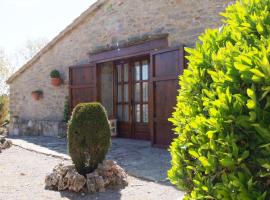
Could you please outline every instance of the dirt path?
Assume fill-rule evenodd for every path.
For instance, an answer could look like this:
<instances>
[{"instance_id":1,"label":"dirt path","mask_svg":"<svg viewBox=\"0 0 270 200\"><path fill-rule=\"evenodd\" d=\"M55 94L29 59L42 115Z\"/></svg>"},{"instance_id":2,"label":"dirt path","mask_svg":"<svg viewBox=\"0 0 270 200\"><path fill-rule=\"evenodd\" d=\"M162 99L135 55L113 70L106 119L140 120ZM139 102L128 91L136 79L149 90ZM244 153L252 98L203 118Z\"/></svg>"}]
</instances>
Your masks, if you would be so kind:
<instances>
[{"instance_id":1,"label":"dirt path","mask_svg":"<svg viewBox=\"0 0 270 200\"><path fill-rule=\"evenodd\" d=\"M146 181L138 179L133 177L129 177L129 186L124 189L119 191L115 190L111 190L97 195L78 194L65 192L58 192L46 190L44 188L44 178L47 173L50 172L55 165L61 162L69 162L59 159L28 151L14 146L0 154L0 200L56 200L60 199L81 200L87 199L92 200L182 200L183 193L175 189L174 187Z\"/></svg>"}]
</instances>

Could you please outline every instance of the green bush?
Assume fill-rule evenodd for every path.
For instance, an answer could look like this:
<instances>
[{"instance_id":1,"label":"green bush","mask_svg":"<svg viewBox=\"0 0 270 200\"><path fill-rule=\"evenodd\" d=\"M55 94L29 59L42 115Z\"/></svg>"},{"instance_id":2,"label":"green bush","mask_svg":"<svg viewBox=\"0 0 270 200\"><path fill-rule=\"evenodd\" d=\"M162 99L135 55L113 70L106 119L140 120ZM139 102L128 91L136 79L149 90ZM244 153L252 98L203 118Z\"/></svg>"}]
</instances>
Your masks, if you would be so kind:
<instances>
[{"instance_id":1,"label":"green bush","mask_svg":"<svg viewBox=\"0 0 270 200\"><path fill-rule=\"evenodd\" d=\"M60 78L60 72L57 70L52 70L50 74L50 77L53 78Z\"/></svg>"},{"instance_id":2,"label":"green bush","mask_svg":"<svg viewBox=\"0 0 270 200\"><path fill-rule=\"evenodd\" d=\"M9 116L9 99L7 95L4 95L0 96L0 126L5 122L8 120Z\"/></svg>"},{"instance_id":3,"label":"green bush","mask_svg":"<svg viewBox=\"0 0 270 200\"><path fill-rule=\"evenodd\" d=\"M270 62L270 0L242 0L228 7L223 15L225 17L223 26L218 29L208 30L200 37L200 41L196 45L195 49L187 49L188 53L189 66L180 79L180 87L176 110L170 120L175 126L174 130L178 135L171 145L170 150L172 157L172 167L168 173L171 182L187 192L185 200L198 199L243 200L259 200L270 199Z\"/></svg>"},{"instance_id":4,"label":"green bush","mask_svg":"<svg viewBox=\"0 0 270 200\"><path fill-rule=\"evenodd\" d=\"M68 124L68 142L69 152L78 172L83 175L85 175L95 170L99 163L103 162L110 146L111 142L110 131L110 127L104 107L98 103L81 103L74 108L71 118Z\"/></svg>"},{"instance_id":5,"label":"green bush","mask_svg":"<svg viewBox=\"0 0 270 200\"><path fill-rule=\"evenodd\" d=\"M65 101L64 106L63 117L63 121L67 123L69 121L70 109L69 98L66 98Z\"/></svg>"}]
</instances>

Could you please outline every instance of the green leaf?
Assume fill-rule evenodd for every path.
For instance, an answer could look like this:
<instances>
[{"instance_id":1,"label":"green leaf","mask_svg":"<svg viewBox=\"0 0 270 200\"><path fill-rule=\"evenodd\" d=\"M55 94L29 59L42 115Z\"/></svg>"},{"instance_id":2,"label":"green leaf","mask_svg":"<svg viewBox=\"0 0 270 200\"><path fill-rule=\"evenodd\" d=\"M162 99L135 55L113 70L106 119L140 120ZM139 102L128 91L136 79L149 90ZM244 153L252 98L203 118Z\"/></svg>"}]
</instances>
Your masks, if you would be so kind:
<instances>
[{"instance_id":1,"label":"green leaf","mask_svg":"<svg viewBox=\"0 0 270 200\"><path fill-rule=\"evenodd\" d=\"M260 77L264 78L265 76L260 70L256 69L251 69L250 71L257 76Z\"/></svg>"},{"instance_id":2,"label":"green leaf","mask_svg":"<svg viewBox=\"0 0 270 200\"><path fill-rule=\"evenodd\" d=\"M249 155L249 151L245 151L241 156L242 157L238 158L238 163L240 163L245 160L245 159L249 157L250 153Z\"/></svg>"},{"instance_id":3,"label":"green leaf","mask_svg":"<svg viewBox=\"0 0 270 200\"><path fill-rule=\"evenodd\" d=\"M240 72L249 71L250 67L241 63L235 63L234 65L236 69L240 71Z\"/></svg>"},{"instance_id":4,"label":"green leaf","mask_svg":"<svg viewBox=\"0 0 270 200\"><path fill-rule=\"evenodd\" d=\"M189 152L188 150L189 154L195 158L199 158L200 157L198 153L197 152L193 150L189 150Z\"/></svg>"},{"instance_id":5,"label":"green leaf","mask_svg":"<svg viewBox=\"0 0 270 200\"><path fill-rule=\"evenodd\" d=\"M209 139L213 139L214 135L217 131L217 130L213 131L209 131L206 133Z\"/></svg>"},{"instance_id":6,"label":"green leaf","mask_svg":"<svg viewBox=\"0 0 270 200\"><path fill-rule=\"evenodd\" d=\"M199 160L204 167L211 167L211 165L206 157L201 156L200 158L199 156Z\"/></svg>"},{"instance_id":7,"label":"green leaf","mask_svg":"<svg viewBox=\"0 0 270 200\"><path fill-rule=\"evenodd\" d=\"M248 100L246 106L247 104L247 107L251 110L256 108L256 102L255 102L252 100Z\"/></svg>"},{"instance_id":8,"label":"green leaf","mask_svg":"<svg viewBox=\"0 0 270 200\"><path fill-rule=\"evenodd\" d=\"M226 157L228 158L224 158L220 160L221 165L224 167L229 167L229 168L234 166L234 160L232 158Z\"/></svg>"},{"instance_id":9,"label":"green leaf","mask_svg":"<svg viewBox=\"0 0 270 200\"><path fill-rule=\"evenodd\" d=\"M248 96L252 99L256 98L254 90L253 90L249 88L248 87L247 92Z\"/></svg>"}]
</instances>

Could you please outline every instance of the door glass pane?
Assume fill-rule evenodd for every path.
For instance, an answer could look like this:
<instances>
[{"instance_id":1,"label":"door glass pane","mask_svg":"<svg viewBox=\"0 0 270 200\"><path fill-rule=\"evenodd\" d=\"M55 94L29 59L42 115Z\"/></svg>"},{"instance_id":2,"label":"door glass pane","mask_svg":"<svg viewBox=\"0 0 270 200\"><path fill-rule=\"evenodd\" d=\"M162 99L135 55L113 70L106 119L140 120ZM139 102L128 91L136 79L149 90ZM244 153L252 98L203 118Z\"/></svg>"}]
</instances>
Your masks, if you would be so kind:
<instances>
[{"instance_id":1,"label":"door glass pane","mask_svg":"<svg viewBox=\"0 0 270 200\"><path fill-rule=\"evenodd\" d=\"M121 72L121 65L117 65L117 75L118 73L117 78L118 82L121 82L122 81Z\"/></svg>"},{"instance_id":2,"label":"door glass pane","mask_svg":"<svg viewBox=\"0 0 270 200\"><path fill-rule=\"evenodd\" d=\"M148 102L148 82L144 82L143 85L143 100L144 102Z\"/></svg>"},{"instance_id":3,"label":"door glass pane","mask_svg":"<svg viewBox=\"0 0 270 200\"><path fill-rule=\"evenodd\" d=\"M135 89L134 93L136 94L134 94L135 98L135 102L140 102L140 86L141 84L140 83L136 83L135 85Z\"/></svg>"},{"instance_id":4,"label":"door glass pane","mask_svg":"<svg viewBox=\"0 0 270 200\"><path fill-rule=\"evenodd\" d=\"M117 108L117 114L118 120L122 121L122 105L118 105Z\"/></svg>"},{"instance_id":5,"label":"door glass pane","mask_svg":"<svg viewBox=\"0 0 270 200\"><path fill-rule=\"evenodd\" d=\"M129 120L129 114L128 105L124 105L124 114L123 121L128 122Z\"/></svg>"},{"instance_id":6,"label":"door glass pane","mask_svg":"<svg viewBox=\"0 0 270 200\"><path fill-rule=\"evenodd\" d=\"M143 121L144 123L148 123L148 106L149 105L145 104L143 106Z\"/></svg>"},{"instance_id":7,"label":"door glass pane","mask_svg":"<svg viewBox=\"0 0 270 200\"><path fill-rule=\"evenodd\" d=\"M136 81L141 80L140 75L140 63L139 62L135 62L135 66L134 77Z\"/></svg>"},{"instance_id":8,"label":"door glass pane","mask_svg":"<svg viewBox=\"0 0 270 200\"><path fill-rule=\"evenodd\" d=\"M124 101L127 102L128 102L129 98L128 94L129 90L128 92L129 87L128 89L128 84L124 84Z\"/></svg>"},{"instance_id":9,"label":"door glass pane","mask_svg":"<svg viewBox=\"0 0 270 200\"><path fill-rule=\"evenodd\" d=\"M148 80L148 62L146 59L144 62L143 60L142 71L142 80Z\"/></svg>"},{"instance_id":10,"label":"door glass pane","mask_svg":"<svg viewBox=\"0 0 270 200\"><path fill-rule=\"evenodd\" d=\"M140 117L141 119L140 114L141 116L140 111L140 104L136 104L135 108L136 122L141 122L141 120Z\"/></svg>"},{"instance_id":11,"label":"door glass pane","mask_svg":"<svg viewBox=\"0 0 270 200\"><path fill-rule=\"evenodd\" d=\"M122 102L122 89L121 85L118 85L118 102Z\"/></svg>"},{"instance_id":12,"label":"door glass pane","mask_svg":"<svg viewBox=\"0 0 270 200\"><path fill-rule=\"evenodd\" d=\"M127 82L128 80L128 64L124 64L124 81Z\"/></svg>"}]
</instances>

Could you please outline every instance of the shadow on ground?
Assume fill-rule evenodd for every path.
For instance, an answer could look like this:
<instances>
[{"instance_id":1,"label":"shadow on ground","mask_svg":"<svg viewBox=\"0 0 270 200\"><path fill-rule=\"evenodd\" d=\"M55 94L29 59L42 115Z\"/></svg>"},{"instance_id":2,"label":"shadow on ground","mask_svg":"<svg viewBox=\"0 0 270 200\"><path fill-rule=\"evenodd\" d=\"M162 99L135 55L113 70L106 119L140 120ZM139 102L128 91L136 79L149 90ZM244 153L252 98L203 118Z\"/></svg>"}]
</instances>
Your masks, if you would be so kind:
<instances>
[{"instance_id":1,"label":"shadow on ground","mask_svg":"<svg viewBox=\"0 0 270 200\"><path fill-rule=\"evenodd\" d=\"M61 196L62 198L66 198L72 200L87 200L91 199L96 200L120 200L121 198L120 189L119 191L115 190L107 190L106 192L93 194L79 193L74 193L66 191L61 192Z\"/></svg>"},{"instance_id":2,"label":"shadow on ground","mask_svg":"<svg viewBox=\"0 0 270 200\"><path fill-rule=\"evenodd\" d=\"M111 159L116 161L121 166L131 175L140 178L153 181L158 182L165 184L169 184L167 180L167 171L170 167L170 157L169 153L166 149L152 148L149 141L142 141L126 139L114 138L112 141L112 146L107 156L107 159ZM67 155L67 140L64 138L47 137L39 136L31 137L33 136L24 136L22 137L12 137L14 143L19 146L23 146L27 149L26 145L31 146L31 150L42 151L46 151L47 148L52 154L54 152Z\"/></svg>"}]
</instances>

